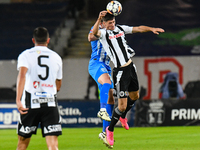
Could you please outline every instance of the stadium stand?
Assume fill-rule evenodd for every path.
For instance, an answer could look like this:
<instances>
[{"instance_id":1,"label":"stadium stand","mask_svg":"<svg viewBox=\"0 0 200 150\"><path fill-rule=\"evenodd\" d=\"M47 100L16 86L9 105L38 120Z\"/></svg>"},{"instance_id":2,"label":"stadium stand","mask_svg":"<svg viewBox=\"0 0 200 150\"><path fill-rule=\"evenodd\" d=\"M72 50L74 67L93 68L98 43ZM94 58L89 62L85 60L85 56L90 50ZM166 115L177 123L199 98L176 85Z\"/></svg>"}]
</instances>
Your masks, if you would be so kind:
<instances>
[{"instance_id":1,"label":"stadium stand","mask_svg":"<svg viewBox=\"0 0 200 150\"><path fill-rule=\"evenodd\" d=\"M24 50L28 48L34 46L31 40L33 31L36 27L41 26L45 26L49 31L51 39L57 39L53 37L54 33L57 33L67 26L61 26L66 23L67 12L68 8L68 2L54 2L52 3L16 3L4 4L0 4L0 31L0 51L1 55L0 56L0 60L4 60L17 59L18 55ZM65 35L65 41L71 35ZM70 33L70 29L64 29L67 31ZM50 47L54 46L51 42ZM55 44L56 44L54 40L51 40ZM58 30L59 26L61 28Z\"/></svg>"}]
</instances>

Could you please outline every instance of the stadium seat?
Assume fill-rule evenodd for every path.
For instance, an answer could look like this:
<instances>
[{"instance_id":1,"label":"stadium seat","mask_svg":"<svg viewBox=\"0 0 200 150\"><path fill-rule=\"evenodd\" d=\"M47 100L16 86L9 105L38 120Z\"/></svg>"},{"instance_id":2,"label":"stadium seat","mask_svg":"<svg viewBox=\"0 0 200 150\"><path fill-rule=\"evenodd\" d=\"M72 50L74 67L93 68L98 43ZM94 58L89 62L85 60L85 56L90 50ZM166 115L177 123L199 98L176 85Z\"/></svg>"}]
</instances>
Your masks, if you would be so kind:
<instances>
[{"instance_id":1,"label":"stadium seat","mask_svg":"<svg viewBox=\"0 0 200 150\"><path fill-rule=\"evenodd\" d=\"M1 42L0 49L1 53L0 58L1 60L12 59L17 59L18 55L24 50L33 46L33 44L31 41L33 31L36 27L41 26L46 27L49 31L50 37L54 32L66 18L67 4L69 3L65 2L57 2L55 3L18 3L4 4L0 4L0 9L2 13L0 15L0 19L4 21L2 21L0 23L1 28L0 31L1 32L0 37Z\"/></svg>"}]
</instances>

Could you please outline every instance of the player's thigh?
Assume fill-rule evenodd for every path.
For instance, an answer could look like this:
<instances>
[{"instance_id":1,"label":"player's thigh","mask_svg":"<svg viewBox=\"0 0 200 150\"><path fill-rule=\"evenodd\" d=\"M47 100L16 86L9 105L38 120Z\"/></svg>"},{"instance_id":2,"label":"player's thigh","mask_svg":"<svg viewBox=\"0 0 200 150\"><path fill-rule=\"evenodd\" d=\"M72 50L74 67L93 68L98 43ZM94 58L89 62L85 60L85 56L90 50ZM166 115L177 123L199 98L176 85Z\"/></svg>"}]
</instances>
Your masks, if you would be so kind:
<instances>
[{"instance_id":1,"label":"player's thigh","mask_svg":"<svg viewBox=\"0 0 200 150\"><path fill-rule=\"evenodd\" d=\"M40 109L29 109L27 114L21 115L20 113L20 119L18 125L17 131L19 136L21 136L25 138L29 138L33 135L31 134L36 134L36 130L37 132L38 125L40 121Z\"/></svg>"},{"instance_id":2,"label":"player's thigh","mask_svg":"<svg viewBox=\"0 0 200 150\"><path fill-rule=\"evenodd\" d=\"M46 141L48 149L50 147L58 147L58 136L45 136Z\"/></svg>"},{"instance_id":3,"label":"player's thigh","mask_svg":"<svg viewBox=\"0 0 200 150\"><path fill-rule=\"evenodd\" d=\"M139 99L139 84L137 74L135 65L133 63L133 67L132 65L130 71L131 75L131 79L128 89L129 93L129 97L133 100L135 100Z\"/></svg>"},{"instance_id":4,"label":"player's thigh","mask_svg":"<svg viewBox=\"0 0 200 150\"><path fill-rule=\"evenodd\" d=\"M98 71L101 66L101 63L100 62L96 60L97 61L92 60L94 61L90 61L88 68L88 71L89 73L96 82L97 82L98 78L96 80L96 75Z\"/></svg>"},{"instance_id":5,"label":"player's thigh","mask_svg":"<svg viewBox=\"0 0 200 150\"><path fill-rule=\"evenodd\" d=\"M111 82L110 77L108 73L104 73L103 75L102 73L98 79L98 82L101 84L107 83L111 84Z\"/></svg>"},{"instance_id":6,"label":"player's thigh","mask_svg":"<svg viewBox=\"0 0 200 150\"><path fill-rule=\"evenodd\" d=\"M113 89L110 89L109 92L109 97L107 103L110 104L114 104L114 98L113 93Z\"/></svg>"},{"instance_id":7,"label":"player's thigh","mask_svg":"<svg viewBox=\"0 0 200 150\"><path fill-rule=\"evenodd\" d=\"M88 68L89 72L89 73L93 78L97 83L99 78L99 77L104 74L107 73L108 75L108 70L106 65L104 63L97 61L94 63L94 62L89 64L89 70Z\"/></svg>"},{"instance_id":8,"label":"player's thigh","mask_svg":"<svg viewBox=\"0 0 200 150\"><path fill-rule=\"evenodd\" d=\"M58 136L62 134L61 119L60 114L59 116L58 108L56 107L46 107L42 108L43 110L43 112L41 116L41 125L42 133L43 137L50 136Z\"/></svg>"},{"instance_id":9,"label":"player's thigh","mask_svg":"<svg viewBox=\"0 0 200 150\"><path fill-rule=\"evenodd\" d=\"M30 142L31 138L26 138L19 135L18 136L18 142L17 149L22 150L20 149L24 150L23 149L25 150L28 146Z\"/></svg>"},{"instance_id":10,"label":"player's thigh","mask_svg":"<svg viewBox=\"0 0 200 150\"><path fill-rule=\"evenodd\" d=\"M119 98L127 98L128 94L128 88L130 80L129 74L129 70L126 68L114 68L113 71L113 79L115 87L114 87L116 91L116 96Z\"/></svg>"}]
</instances>

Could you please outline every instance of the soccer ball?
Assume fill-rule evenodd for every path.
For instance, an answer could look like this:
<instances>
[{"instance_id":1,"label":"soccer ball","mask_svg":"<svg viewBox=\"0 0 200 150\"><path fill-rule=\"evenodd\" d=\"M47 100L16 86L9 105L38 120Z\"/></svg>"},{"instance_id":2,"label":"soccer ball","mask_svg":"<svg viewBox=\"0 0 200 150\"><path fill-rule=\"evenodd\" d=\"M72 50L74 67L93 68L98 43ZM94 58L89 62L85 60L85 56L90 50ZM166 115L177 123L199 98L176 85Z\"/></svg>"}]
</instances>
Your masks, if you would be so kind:
<instances>
[{"instance_id":1,"label":"soccer ball","mask_svg":"<svg viewBox=\"0 0 200 150\"><path fill-rule=\"evenodd\" d=\"M117 1L112 1L108 3L106 9L108 12L109 13L115 16L119 15L122 11L122 5Z\"/></svg>"}]
</instances>

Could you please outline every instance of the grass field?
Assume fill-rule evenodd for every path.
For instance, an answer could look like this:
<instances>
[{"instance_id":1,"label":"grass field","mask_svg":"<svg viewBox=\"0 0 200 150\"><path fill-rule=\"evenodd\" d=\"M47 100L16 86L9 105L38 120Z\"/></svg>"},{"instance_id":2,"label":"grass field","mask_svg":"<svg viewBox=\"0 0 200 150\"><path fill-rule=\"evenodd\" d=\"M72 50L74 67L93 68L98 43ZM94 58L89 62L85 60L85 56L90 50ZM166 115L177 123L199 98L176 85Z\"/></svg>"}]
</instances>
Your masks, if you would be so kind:
<instances>
[{"instance_id":1,"label":"grass field","mask_svg":"<svg viewBox=\"0 0 200 150\"><path fill-rule=\"evenodd\" d=\"M200 126L191 126L189 127L150 127L130 128L128 131L124 129L119 127L115 128L115 132L114 137L115 137L114 150L200 150ZM98 139L98 135L101 131L101 128L63 128L63 135L59 137L59 150L100 150L109 149ZM12 129L5 129L7 130L0 129L0 150L16 150L17 140L16 130ZM27 150L47 150L45 139L41 135L41 130L38 130L37 135L33 135L29 146Z\"/></svg>"}]
</instances>

